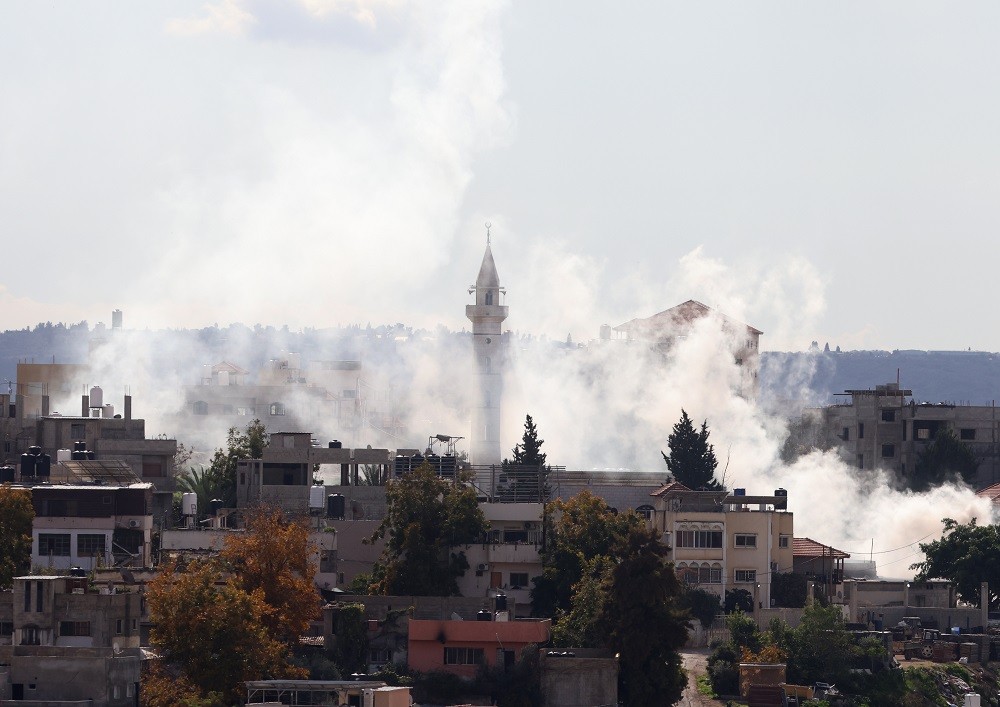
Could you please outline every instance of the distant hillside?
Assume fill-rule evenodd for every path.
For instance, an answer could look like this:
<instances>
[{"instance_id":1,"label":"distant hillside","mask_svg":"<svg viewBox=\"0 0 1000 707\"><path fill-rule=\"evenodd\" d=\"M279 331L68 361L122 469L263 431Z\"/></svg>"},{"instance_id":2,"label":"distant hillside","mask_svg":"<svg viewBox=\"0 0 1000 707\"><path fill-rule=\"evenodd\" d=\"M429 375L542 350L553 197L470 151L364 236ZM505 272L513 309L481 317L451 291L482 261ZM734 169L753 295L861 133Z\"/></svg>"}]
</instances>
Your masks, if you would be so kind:
<instances>
[{"instance_id":1,"label":"distant hillside","mask_svg":"<svg viewBox=\"0 0 1000 707\"><path fill-rule=\"evenodd\" d=\"M824 405L839 401L835 394L848 389L865 389L897 380L897 370L901 388L910 389L918 402L949 402L961 404L987 405L1000 400L1000 354L987 352L897 350L891 351L807 352L763 352L760 377L762 401L772 405L793 404Z\"/></svg>"},{"instance_id":2,"label":"distant hillside","mask_svg":"<svg viewBox=\"0 0 1000 707\"><path fill-rule=\"evenodd\" d=\"M761 401L772 408L791 411L806 405L826 405L837 401L835 394L847 389L868 388L896 380L898 369L901 386L912 390L917 401L987 405L1000 400L1000 354L984 352L910 350L825 352L819 350L806 352L762 352L761 357ZM236 355L241 364L254 370L282 349L302 353L304 360L364 356L373 367L393 358L410 343L443 332L414 331L400 324L365 328L354 326L324 330L291 331L269 327L234 325L221 328L213 327L197 330L167 330L142 332L141 336L157 343L158 358L170 358L172 352L197 350L204 352L197 365ZM86 322L71 325L44 323L32 329L0 332L0 383L15 379L17 361L86 363L91 333ZM168 369L171 362L160 360L156 364ZM187 376L197 375L196 365Z\"/></svg>"}]
</instances>

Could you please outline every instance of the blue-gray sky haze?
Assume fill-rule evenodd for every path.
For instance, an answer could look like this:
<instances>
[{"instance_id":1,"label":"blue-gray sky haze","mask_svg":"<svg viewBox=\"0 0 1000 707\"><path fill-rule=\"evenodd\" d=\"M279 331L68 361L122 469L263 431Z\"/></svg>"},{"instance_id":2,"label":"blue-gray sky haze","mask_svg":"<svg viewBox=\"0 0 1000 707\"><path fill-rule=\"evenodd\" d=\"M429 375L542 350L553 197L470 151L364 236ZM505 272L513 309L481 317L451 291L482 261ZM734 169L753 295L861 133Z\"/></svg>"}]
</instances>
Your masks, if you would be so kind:
<instances>
[{"instance_id":1,"label":"blue-gray sky haze","mask_svg":"<svg viewBox=\"0 0 1000 707\"><path fill-rule=\"evenodd\" d=\"M0 327L22 327L40 321L107 320L111 307L123 308L128 327L190 326L237 321L313 326L372 321L462 327L465 290L476 275L488 220L515 330L582 340L596 336L599 326L653 313L693 297L762 328L766 349L803 349L814 339L847 348L1000 349L992 308L1000 200L1000 5L991 2L645 3L353 0L198 0L131 4L10 2L0 6L0 210L5 262L0 282Z\"/></svg>"}]
</instances>

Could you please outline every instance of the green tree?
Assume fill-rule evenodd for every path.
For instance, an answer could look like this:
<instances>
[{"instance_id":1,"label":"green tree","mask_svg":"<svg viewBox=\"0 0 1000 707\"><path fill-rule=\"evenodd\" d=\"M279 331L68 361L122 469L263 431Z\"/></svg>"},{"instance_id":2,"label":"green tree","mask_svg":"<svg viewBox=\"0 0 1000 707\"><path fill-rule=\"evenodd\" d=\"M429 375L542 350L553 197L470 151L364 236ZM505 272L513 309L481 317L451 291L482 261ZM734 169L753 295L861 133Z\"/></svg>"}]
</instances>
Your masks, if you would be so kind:
<instances>
[{"instance_id":1,"label":"green tree","mask_svg":"<svg viewBox=\"0 0 1000 707\"><path fill-rule=\"evenodd\" d=\"M333 620L334 643L331 653L331 657L338 667L342 675L367 672L368 656L369 650L368 629L364 605L359 603L337 605L334 611Z\"/></svg>"},{"instance_id":2,"label":"green tree","mask_svg":"<svg viewBox=\"0 0 1000 707\"><path fill-rule=\"evenodd\" d=\"M373 584L378 593L388 595L446 596L458 594L457 579L470 567L462 547L480 541L488 529L488 524L479 506L474 489L462 477L453 482L439 478L431 466L426 463L397 480L391 480L386 487L387 512L371 540L385 539L385 547L373 573Z\"/></svg>"},{"instance_id":3,"label":"green tree","mask_svg":"<svg viewBox=\"0 0 1000 707\"><path fill-rule=\"evenodd\" d=\"M35 514L31 498L31 493L29 489L14 488L9 484L1 484L0 489L0 589L11 588L13 577L25 574L31 569L32 525Z\"/></svg>"},{"instance_id":4,"label":"green tree","mask_svg":"<svg viewBox=\"0 0 1000 707\"><path fill-rule=\"evenodd\" d=\"M607 635L601 621L608 598L608 592L611 579L612 560L603 554L588 559L582 557L583 573L581 577L573 586L572 607L568 613L560 613L552 631L552 641L554 646L560 647L599 648L605 644Z\"/></svg>"},{"instance_id":5,"label":"green tree","mask_svg":"<svg viewBox=\"0 0 1000 707\"><path fill-rule=\"evenodd\" d=\"M807 583L805 575L794 573L777 573L772 576L771 590L775 606L790 608L801 608L805 606L807 595Z\"/></svg>"},{"instance_id":6,"label":"green tree","mask_svg":"<svg viewBox=\"0 0 1000 707\"><path fill-rule=\"evenodd\" d=\"M226 448L216 450L212 460L209 472L213 478L221 479L221 486L223 493L220 497L229 508L235 505L237 462L242 459L260 459L269 440L265 425L258 419L254 419L242 433L235 426L228 429Z\"/></svg>"},{"instance_id":7,"label":"green tree","mask_svg":"<svg viewBox=\"0 0 1000 707\"><path fill-rule=\"evenodd\" d=\"M717 615L722 612L722 606L718 595L703 589L688 586L683 593L681 599L681 604L693 618L698 620L705 629L709 628Z\"/></svg>"},{"instance_id":8,"label":"green tree","mask_svg":"<svg viewBox=\"0 0 1000 707\"><path fill-rule=\"evenodd\" d=\"M526 416L522 439L512 450L512 457L502 460L502 483L498 484L497 495L503 502L530 501L541 502L548 498L546 483L547 468L546 464L547 456L541 449L544 440L538 438L538 430L530 414Z\"/></svg>"},{"instance_id":9,"label":"green tree","mask_svg":"<svg viewBox=\"0 0 1000 707\"><path fill-rule=\"evenodd\" d=\"M586 490L567 500L560 499L545 505L546 544L541 553L543 574L533 579L532 598L532 611L536 616L551 617L557 616L557 612L568 613L572 607L573 586L583 577L584 559L602 556L610 557L631 529L644 526L644 521L634 513L614 513L604 500Z\"/></svg>"},{"instance_id":10,"label":"green tree","mask_svg":"<svg viewBox=\"0 0 1000 707\"><path fill-rule=\"evenodd\" d=\"M860 653L851 634L847 632L842 615L838 607L814 605L807 607L799 624L790 634L791 646L777 646L787 653L788 681L797 684L809 684L819 681L834 683L843 682L849 678L853 661Z\"/></svg>"},{"instance_id":11,"label":"green tree","mask_svg":"<svg viewBox=\"0 0 1000 707\"><path fill-rule=\"evenodd\" d=\"M990 606L995 608L998 598L997 590L1000 586L1000 528L995 525L978 525L975 517L966 525L946 517L943 521L944 529L941 539L919 545L920 550L925 554L925 560L910 567L918 572L915 578L919 581L934 578L950 580L963 600L975 606L980 606L980 582L988 582L990 590L989 598Z\"/></svg>"},{"instance_id":12,"label":"green tree","mask_svg":"<svg viewBox=\"0 0 1000 707\"><path fill-rule=\"evenodd\" d=\"M905 479L909 488L916 491L922 491L958 480L968 484L974 483L979 463L977 457L968 446L959 440L951 430L940 428L933 439L918 456L912 475Z\"/></svg>"},{"instance_id":13,"label":"green tree","mask_svg":"<svg viewBox=\"0 0 1000 707\"><path fill-rule=\"evenodd\" d=\"M197 494L198 518L205 518L209 513L211 500L235 501L235 489L230 487L226 479L213 467L196 469L192 466L186 474L176 476L176 487L179 492L188 492ZM231 507L234 503L226 503Z\"/></svg>"},{"instance_id":14,"label":"green tree","mask_svg":"<svg viewBox=\"0 0 1000 707\"><path fill-rule=\"evenodd\" d=\"M602 621L607 630L609 648L620 655L620 696L625 706L672 705L680 699L685 681L679 651L688 637L688 615L679 605L681 587L669 558L669 548L660 541L656 532L643 526L632 528L618 550Z\"/></svg>"},{"instance_id":15,"label":"green tree","mask_svg":"<svg viewBox=\"0 0 1000 707\"><path fill-rule=\"evenodd\" d=\"M754 609L753 595L748 590L740 588L725 590L724 609L726 614L730 614L739 611L746 613L752 613Z\"/></svg>"},{"instance_id":16,"label":"green tree","mask_svg":"<svg viewBox=\"0 0 1000 707\"><path fill-rule=\"evenodd\" d=\"M703 423L700 430L696 430L686 411L682 409L681 417L668 437L669 454L661 452L667 467L675 480L693 490L723 490L723 486L713 477L718 464L713 445L708 442L709 432L706 419Z\"/></svg>"},{"instance_id":17,"label":"green tree","mask_svg":"<svg viewBox=\"0 0 1000 707\"><path fill-rule=\"evenodd\" d=\"M544 440L538 438L537 428L530 414L527 414L525 420L522 441L514 446L511 459L504 459L503 463L523 466L544 467L546 463L547 455L540 450Z\"/></svg>"}]
</instances>

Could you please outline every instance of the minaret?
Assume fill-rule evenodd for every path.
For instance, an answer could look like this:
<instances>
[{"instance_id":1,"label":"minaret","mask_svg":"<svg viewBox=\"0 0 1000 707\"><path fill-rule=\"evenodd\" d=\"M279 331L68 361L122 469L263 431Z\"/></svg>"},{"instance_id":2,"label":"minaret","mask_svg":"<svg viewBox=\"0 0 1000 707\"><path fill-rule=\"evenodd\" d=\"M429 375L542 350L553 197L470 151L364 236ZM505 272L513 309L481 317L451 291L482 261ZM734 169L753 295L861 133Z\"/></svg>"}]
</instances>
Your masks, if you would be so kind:
<instances>
[{"instance_id":1,"label":"minaret","mask_svg":"<svg viewBox=\"0 0 1000 707\"><path fill-rule=\"evenodd\" d=\"M473 347L475 368L473 389L476 396L473 406L471 438L471 462L478 465L501 464L501 448L499 436L501 417L502 375L504 364L504 347L502 341L501 325L508 315L508 307L500 305L500 295L506 291L501 287L490 246L489 225L487 225L487 246L476 282L469 290L470 294L475 293L475 305L466 305L466 315L473 325Z\"/></svg>"}]
</instances>

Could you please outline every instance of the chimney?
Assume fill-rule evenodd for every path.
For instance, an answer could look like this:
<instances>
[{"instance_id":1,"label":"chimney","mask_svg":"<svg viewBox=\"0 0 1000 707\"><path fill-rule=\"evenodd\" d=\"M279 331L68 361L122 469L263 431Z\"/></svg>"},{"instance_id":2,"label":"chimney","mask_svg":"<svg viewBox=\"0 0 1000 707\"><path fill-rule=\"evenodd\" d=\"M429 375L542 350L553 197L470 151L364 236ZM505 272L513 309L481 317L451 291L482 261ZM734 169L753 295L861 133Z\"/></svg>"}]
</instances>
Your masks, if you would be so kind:
<instances>
[{"instance_id":1,"label":"chimney","mask_svg":"<svg viewBox=\"0 0 1000 707\"><path fill-rule=\"evenodd\" d=\"M132 395L124 395L124 419L128 421L132 419Z\"/></svg>"},{"instance_id":2,"label":"chimney","mask_svg":"<svg viewBox=\"0 0 1000 707\"><path fill-rule=\"evenodd\" d=\"M82 395L82 409L81 416L86 417L90 417L90 402L89 395Z\"/></svg>"},{"instance_id":3,"label":"chimney","mask_svg":"<svg viewBox=\"0 0 1000 707\"><path fill-rule=\"evenodd\" d=\"M48 395L43 395L41 398L41 414L43 417L49 415L50 405L50 399Z\"/></svg>"}]
</instances>

